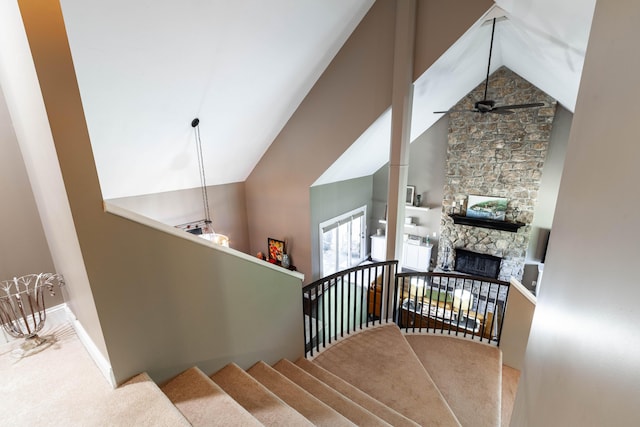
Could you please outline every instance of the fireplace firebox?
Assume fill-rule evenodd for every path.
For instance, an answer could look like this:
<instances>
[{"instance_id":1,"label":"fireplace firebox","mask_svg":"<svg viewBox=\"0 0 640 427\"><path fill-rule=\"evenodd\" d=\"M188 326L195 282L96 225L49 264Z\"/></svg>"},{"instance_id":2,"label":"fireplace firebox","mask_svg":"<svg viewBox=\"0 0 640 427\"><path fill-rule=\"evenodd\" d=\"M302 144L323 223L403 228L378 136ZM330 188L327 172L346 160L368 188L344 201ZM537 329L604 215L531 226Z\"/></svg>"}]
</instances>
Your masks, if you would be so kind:
<instances>
[{"instance_id":1,"label":"fireplace firebox","mask_svg":"<svg viewBox=\"0 0 640 427\"><path fill-rule=\"evenodd\" d=\"M496 279L499 277L502 258L492 255L479 253L460 248L455 250L455 271L472 275Z\"/></svg>"}]
</instances>

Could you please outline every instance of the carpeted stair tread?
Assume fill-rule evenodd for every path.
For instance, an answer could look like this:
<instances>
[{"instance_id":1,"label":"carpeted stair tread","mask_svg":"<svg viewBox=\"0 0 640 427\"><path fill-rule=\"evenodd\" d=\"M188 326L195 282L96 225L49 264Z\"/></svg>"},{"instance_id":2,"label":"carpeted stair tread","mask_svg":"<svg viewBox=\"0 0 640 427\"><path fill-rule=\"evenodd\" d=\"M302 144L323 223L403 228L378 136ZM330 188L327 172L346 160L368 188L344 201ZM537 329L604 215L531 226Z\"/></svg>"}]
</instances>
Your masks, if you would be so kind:
<instances>
[{"instance_id":1,"label":"carpeted stair tread","mask_svg":"<svg viewBox=\"0 0 640 427\"><path fill-rule=\"evenodd\" d=\"M404 335L415 353L427 370L463 426L474 426L501 427L501 396L502 352L496 347L461 338L423 334Z\"/></svg>"},{"instance_id":2,"label":"carpeted stair tread","mask_svg":"<svg viewBox=\"0 0 640 427\"><path fill-rule=\"evenodd\" d=\"M311 394L357 425L370 426L391 426L389 424L327 385L288 360L284 359L274 365L273 368Z\"/></svg>"},{"instance_id":3,"label":"carpeted stair tread","mask_svg":"<svg viewBox=\"0 0 640 427\"><path fill-rule=\"evenodd\" d=\"M520 371L509 366L503 365L502 370L501 416L501 423L503 427L508 427L510 423L512 413L520 375Z\"/></svg>"},{"instance_id":4,"label":"carpeted stair tread","mask_svg":"<svg viewBox=\"0 0 640 427\"><path fill-rule=\"evenodd\" d=\"M393 426L400 427L415 427L419 425L393 409L373 398L361 390L327 370L304 358L300 358L294 363L299 367L305 371L359 405Z\"/></svg>"},{"instance_id":5,"label":"carpeted stair tread","mask_svg":"<svg viewBox=\"0 0 640 427\"><path fill-rule=\"evenodd\" d=\"M267 426L281 426L285 425L296 426L312 426L313 424L303 416L289 406L261 384L255 379L232 362L209 377L260 422Z\"/></svg>"},{"instance_id":6,"label":"carpeted stair tread","mask_svg":"<svg viewBox=\"0 0 640 427\"><path fill-rule=\"evenodd\" d=\"M114 389L104 376L76 334L70 323L58 324L46 324L39 335L51 340L52 346L44 346L42 350L26 357L18 358L12 353L15 348L19 348L22 340L16 340L0 346L0 407L4 409L0 418L0 426L80 426L84 427L103 426L190 426L187 420L146 373L139 374Z\"/></svg>"},{"instance_id":7,"label":"carpeted stair tread","mask_svg":"<svg viewBox=\"0 0 640 427\"><path fill-rule=\"evenodd\" d=\"M123 411L109 411L108 417L101 417L99 413L94 413L95 419L104 421L108 420L109 425L142 425L165 426L189 426L189 423L154 382L146 373L141 373L130 379L116 389L113 397L117 397L118 405L122 405Z\"/></svg>"},{"instance_id":8,"label":"carpeted stair tread","mask_svg":"<svg viewBox=\"0 0 640 427\"><path fill-rule=\"evenodd\" d=\"M261 426L262 424L245 409L226 393L204 373L196 367L192 367L172 379L160 388L193 426L226 426L230 425L245 426Z\"/></svg>"},{"instance_id":9,"label":"carpeted stair tread","mask_svg":"<svg viewBox=\"0 0 640 427\"><path fill-rule=\"evenodd\" d=\"M315 363L339 376L373 397L423 426L460 426L459 422L433 381L396 325L385 325L379 327L363 331L338 342L321 353L314 359Z\"/></svg>"},{"instance_id":10,"label":"carpeted stair tread","mask_svg":"<svg viewBox=\"0 0 640 427\"><path fill-rule=\"evenodd\" d=\"M352 422L293 382L279 372L263 362L258 362L246 371L273 393L281 399L292 408L296 410L316 426L336 427L340 426L351 427L356 426Z\"/></svg>"}]
</instances>

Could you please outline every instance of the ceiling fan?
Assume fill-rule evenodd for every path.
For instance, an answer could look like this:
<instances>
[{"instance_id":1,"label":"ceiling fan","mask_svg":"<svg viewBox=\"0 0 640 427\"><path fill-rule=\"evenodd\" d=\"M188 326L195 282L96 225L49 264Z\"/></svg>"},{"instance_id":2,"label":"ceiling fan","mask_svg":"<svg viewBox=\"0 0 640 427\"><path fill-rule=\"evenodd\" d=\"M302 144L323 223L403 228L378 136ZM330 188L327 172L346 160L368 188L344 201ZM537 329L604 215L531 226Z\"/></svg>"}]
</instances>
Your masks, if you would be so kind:
<instances>
[{"instance_id":1,"label":"ceiling fan","mask_svg":"<svg viewBox=\"0 0 640 427\"><path fill-rule=\"evenodd\" d=\"M506 115L513 114L515 109L535 108L544 106L545 104L541 102L534 103L518 104L496 106L496 101L487 99L487 94L491 61L496 20L494 16L492 24L491 40L490 45L489 57L485 82L484 93L483 99L474 103L474 107L471 109L466 109L442 111L438 111L433 113L469 112L482 113L490 113Z\"/></svg>"}]
</instances>

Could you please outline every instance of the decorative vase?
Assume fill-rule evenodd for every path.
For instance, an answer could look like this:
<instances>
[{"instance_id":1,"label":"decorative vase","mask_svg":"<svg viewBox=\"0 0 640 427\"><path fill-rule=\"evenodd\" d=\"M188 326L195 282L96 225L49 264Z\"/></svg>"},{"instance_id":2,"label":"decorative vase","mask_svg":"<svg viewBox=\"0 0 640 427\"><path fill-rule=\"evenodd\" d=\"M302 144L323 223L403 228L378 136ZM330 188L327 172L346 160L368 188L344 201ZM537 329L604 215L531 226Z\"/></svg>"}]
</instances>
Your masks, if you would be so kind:
<instances>
[{"instance_id":1,"label":"decorative vase","mask_svg":"<svg viewBox=\"0 0 640 427\"><path fill-rule=\"evenodd\" d=\"M290 264L290 259L288 254L283 254L282 257L281 266L284 268L289 268Z\"/></svg>"},{"instance_id":2,"label":"decorative vase","mask_svg":"<svg viewBox=\"0 0 640 427\"><path fill-rule=\"evenodd\" d=\"M420 207L421 203L421 196L419 193L417 196L416 194L415 207Z\"/></svg>"}]
</instances>

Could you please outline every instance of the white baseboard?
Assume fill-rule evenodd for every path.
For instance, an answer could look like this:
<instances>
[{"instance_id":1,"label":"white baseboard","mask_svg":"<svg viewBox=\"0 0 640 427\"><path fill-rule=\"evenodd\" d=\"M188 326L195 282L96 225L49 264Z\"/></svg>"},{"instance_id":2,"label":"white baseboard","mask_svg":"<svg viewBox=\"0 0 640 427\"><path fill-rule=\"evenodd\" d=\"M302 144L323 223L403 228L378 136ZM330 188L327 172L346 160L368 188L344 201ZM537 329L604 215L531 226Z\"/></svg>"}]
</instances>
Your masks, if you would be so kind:
<instances>
[{"instance_id":1,"label":"white baseboard","mask_svg":"<svg viewBox=\"0 0 640 427\"><path fill-rule=\"evenodd\" d=\"M74 329L80 341L96 364L100 371L112 387L116 388L117 386L110 363L100 351L75 315L65 302L50 308L46 309L46 321L45 330L52 330L59 326L70 324ZM0 345L13 341L14 339L6 334L3 327L0 336Z\"/></svg>"},{"instance_id":2,"label":"white baseboard","mask_svg":"<svg viewBox=\"0 0 640 427\"><path fill-rule=\"evenodd\" d=\"M109 361L105 357L99 350L91 338L70 308L65 303L64 306L65 312L67 317L67 321L71 323L79 339L90 355L103 375L113 388L117 388L117 383L114 376L112 368Z\"/></svg>"},{"instance_id":3,"label":"white baseboard","mask_svg":"<svg viewBox=\"0 0 640 427\"><path fill-rule=\"evenodd\" d=\"M50 329L54 328L61 325L69 323L67 311L65 303L46 309L46 319L45 328ZM2 327L2 335L0 335L0 344L6 344L17 339L10 337L5 331ZM24 322L20 321L23 326Z\"/></svg>"}]
</instances>

